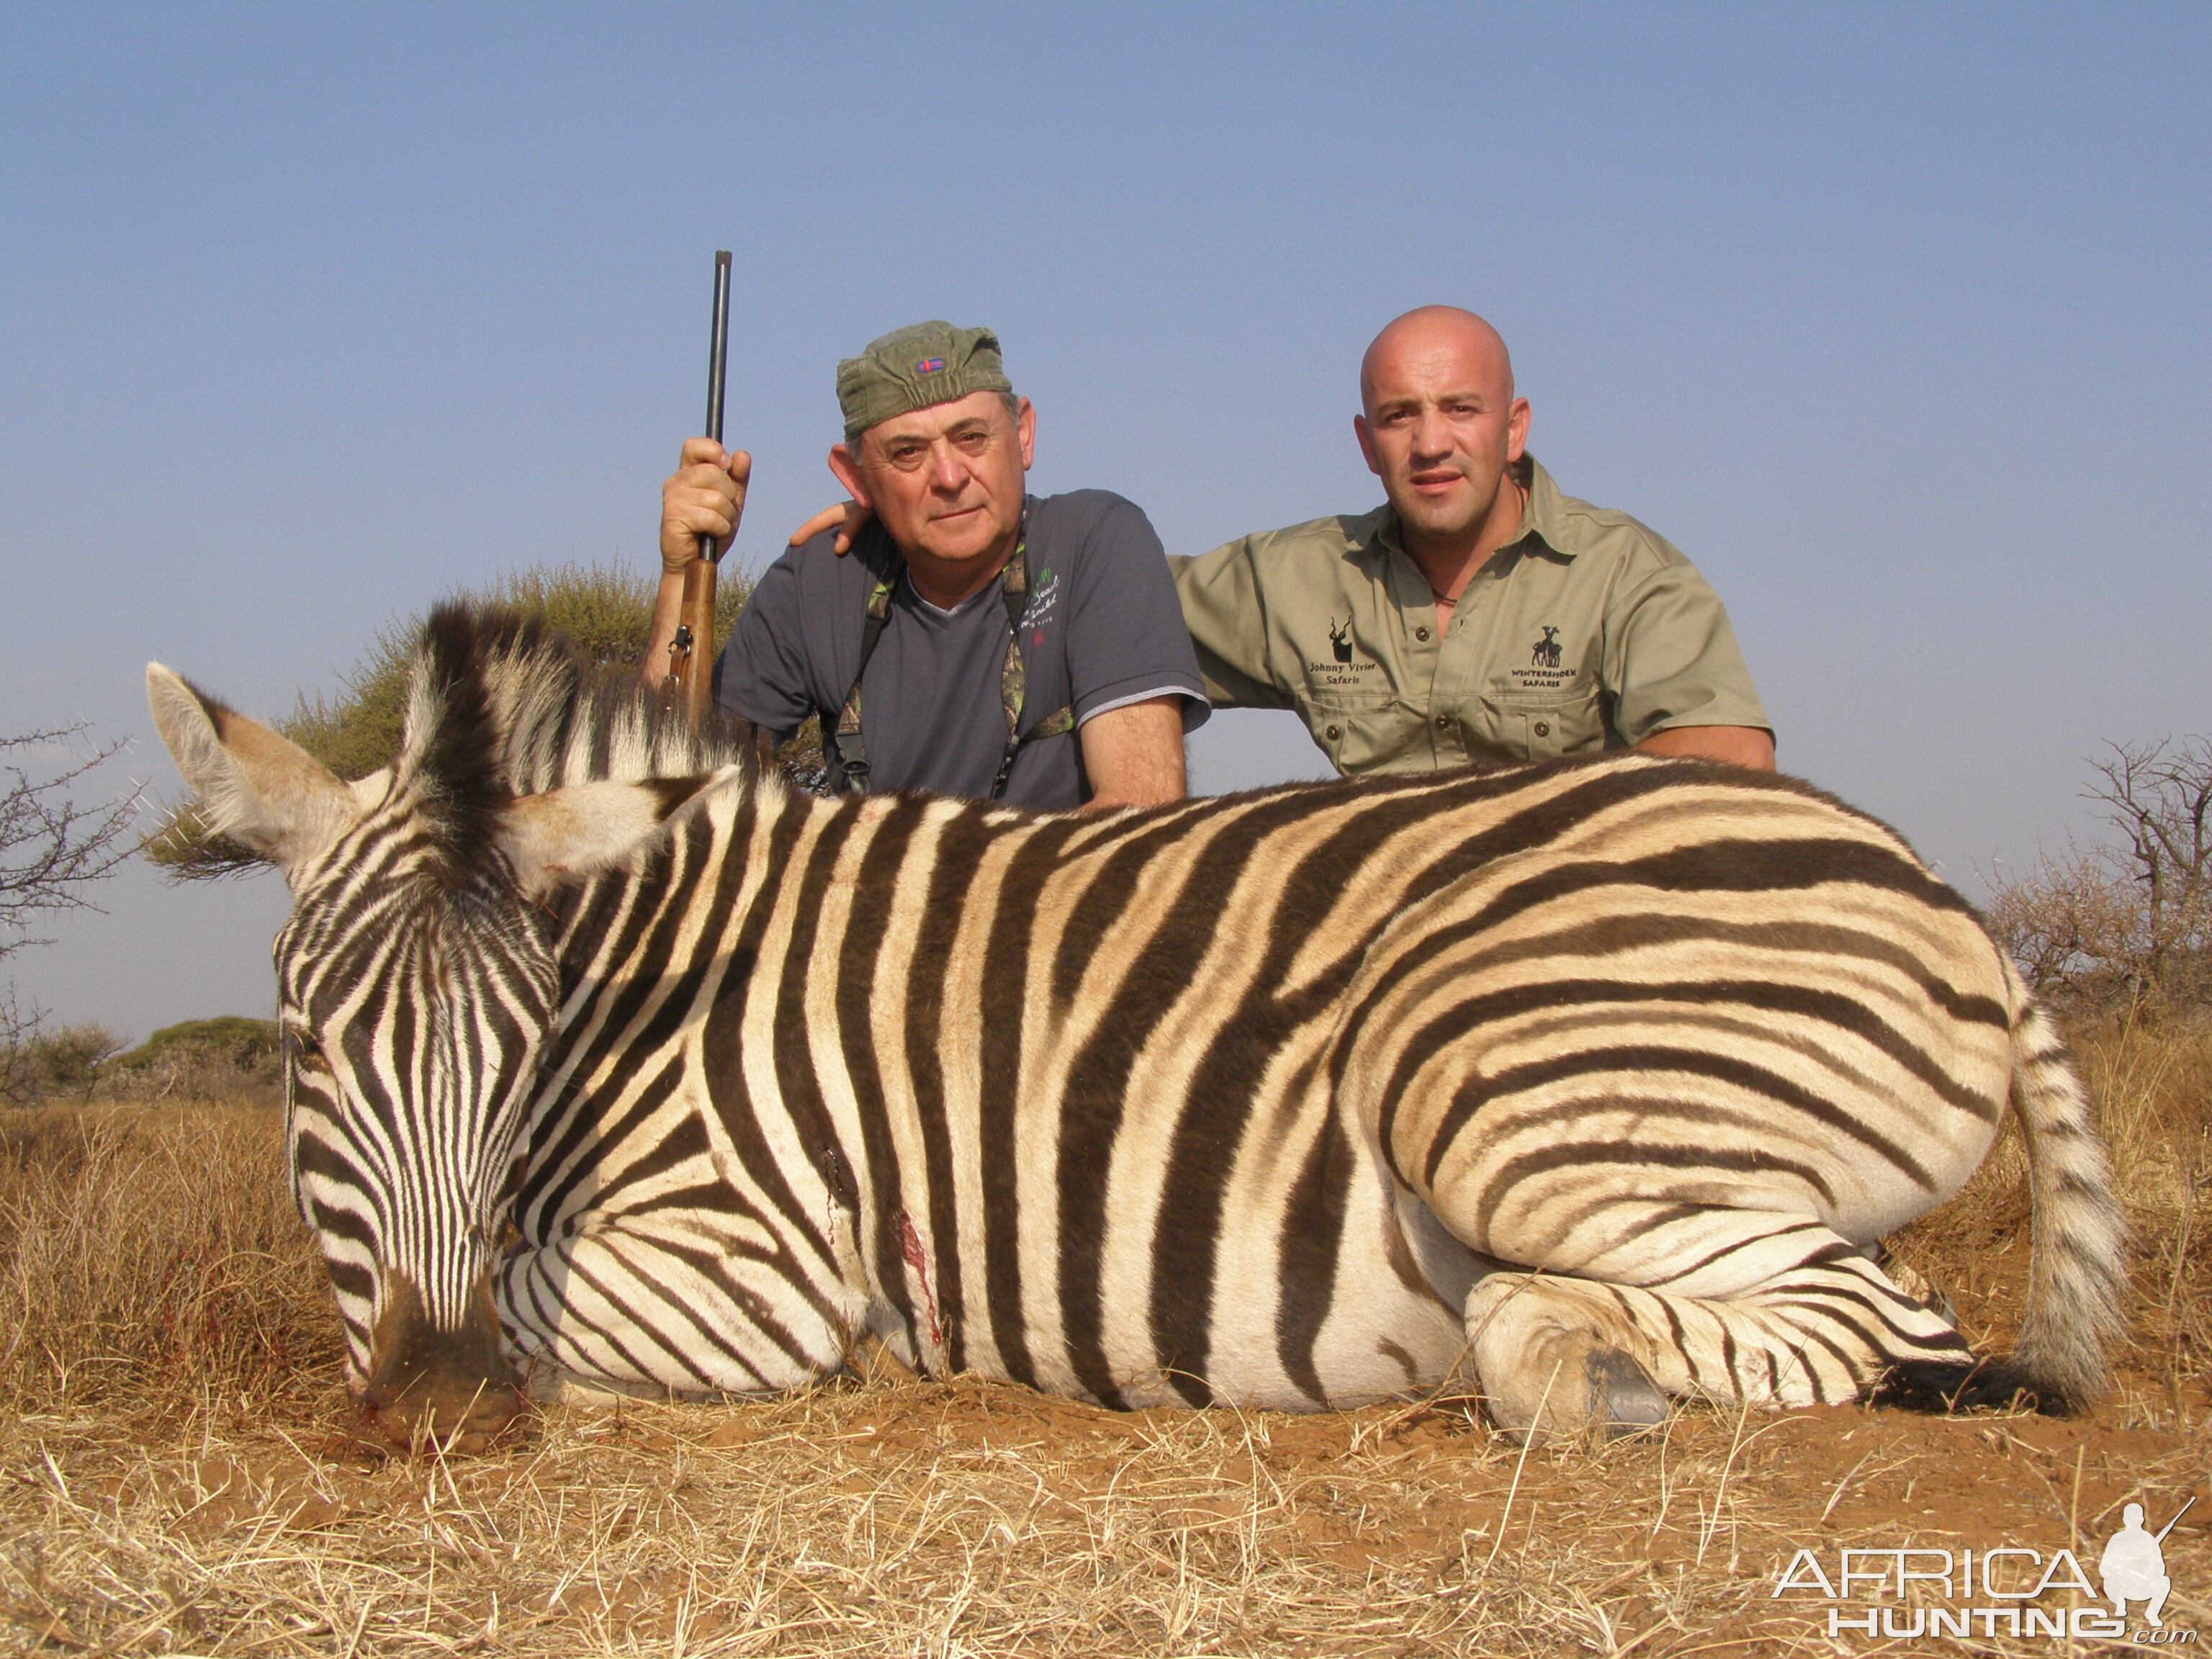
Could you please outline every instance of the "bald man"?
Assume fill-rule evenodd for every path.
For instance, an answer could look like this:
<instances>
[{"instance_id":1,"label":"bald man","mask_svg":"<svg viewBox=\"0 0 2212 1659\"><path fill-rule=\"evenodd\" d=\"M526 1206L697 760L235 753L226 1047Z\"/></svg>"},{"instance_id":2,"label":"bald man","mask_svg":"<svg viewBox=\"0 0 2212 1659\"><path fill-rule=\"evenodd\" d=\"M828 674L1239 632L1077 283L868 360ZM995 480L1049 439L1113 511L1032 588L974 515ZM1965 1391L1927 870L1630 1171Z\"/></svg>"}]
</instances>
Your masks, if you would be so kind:
<instances>
[{"instance_id":1,"label":"bald man","mask_svg":"<svg viewBox=\"0 0 2212 1659\"><path fill-rule=\"evenodd\" d=\"M1565 495L1526 449L1530 404L1516 394L1507 346L1487 321L1457 307L1425 307L1394 320L1376 337L1363 359L1357 441L1387 495L1384 507L1244 538L1200 556L1169 559L1209 696L1215 706L1294 708L1340 774L1425 771L1472 762L1539 759L1628 748L1772 769L1772 732L1717 596L1678 550L1632 518Z\"/></svg>"}]
</instances>

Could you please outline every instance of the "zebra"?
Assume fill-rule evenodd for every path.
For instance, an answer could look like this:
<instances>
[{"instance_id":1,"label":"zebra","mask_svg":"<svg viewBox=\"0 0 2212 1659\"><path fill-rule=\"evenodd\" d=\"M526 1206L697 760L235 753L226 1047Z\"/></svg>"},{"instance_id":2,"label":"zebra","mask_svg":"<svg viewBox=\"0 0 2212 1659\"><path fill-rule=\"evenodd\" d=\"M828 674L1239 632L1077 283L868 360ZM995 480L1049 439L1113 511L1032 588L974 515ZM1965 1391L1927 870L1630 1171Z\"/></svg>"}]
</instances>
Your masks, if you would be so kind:
<instances>
[{"instance_id":1,"label":"zebra","mask_svg":"<svg viewBox=\"0 0 2212 1659\"><path fill-rule=\"evenodd\" d=\"M1970 908L1883 824L1793 779L1639 754L1278 787L1141 809L1057 813L912 794L823 799L790 788L730 733L694 730L532 622L453 605L433 612L412 658L398 759L354 783L156 664L147 671L154 718L210 827L283 869L293 906L276 943L294 1194L328 1262L356 1397L391 1442L479 1446L535 1401L631 1392L730 1399L788 1390L838 1373L870 1336L924 1374L979 1373L1104 1404L1334 1409L1471 1382L1497 1428L1522 1440L1637 1430L1687 1399L1783 1407L1890 1393L1919 1404L2033 1398L2055 1411L2094 1397L2119 1328L2124 1235L2106 1155L2054 1024ZM1878 1241L1954 1193L1990 1147L2008 1102L2025 1135L2034 1212L2027 1311L2015 1360L1980 1360L1945 1316L1878 1266Z\"/></svg>"}]
</instances>

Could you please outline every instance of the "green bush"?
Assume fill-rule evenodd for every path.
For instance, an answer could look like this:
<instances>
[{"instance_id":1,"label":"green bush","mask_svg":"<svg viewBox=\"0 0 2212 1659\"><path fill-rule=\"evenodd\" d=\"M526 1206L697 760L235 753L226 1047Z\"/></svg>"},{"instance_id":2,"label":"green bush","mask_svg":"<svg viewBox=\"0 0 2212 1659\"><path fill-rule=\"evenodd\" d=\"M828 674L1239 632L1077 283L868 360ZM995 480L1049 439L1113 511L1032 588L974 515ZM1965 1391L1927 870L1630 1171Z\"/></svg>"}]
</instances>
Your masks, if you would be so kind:
<instances>
[{"instance_id":1,"label":"green bush","mask_svg":"<svg viewBox=\"0 0 2212 1659\"><path fill-rule=\"evenodd\" d=\"M116 1058L101 1069L99 1091L104 1097L120 1099L234 1101L276 1103L281 1099L280 1027L272 1020L228 1016L179 1023L155 1031L138 1047Z\"/></svg>"},{"instance_id":2,"label":"green bush","mask_svg":"<svg viewBox=\"0 0 2212 1659\"><path fill-rule=\"evenodd\" d=\"M52 1100L90 1098L103 1063L124 1046L121 1039L104 1025L89 1023L44 1030L9 1044L6 1054L0 1057L0 1093L20 1105Z\"/></svg>"},{"instance_id":3,"label":"green bush","mask_svg":"<svg viewBox=\"0 0 2212 1659\"><path fill-rule=\"evenodd\" d=\"M610 668L633 669L641 663L649 631L657 573L627 564L572 564L531 567L507 574L477 589L457 588L450 597L480 605L505 607L537 616L567 633L590 659ZM392 763L402 736L406 665L425 617L417 611L394 619L380 629L335 697L301 696L290 717L275 722L276 729L347 781L361 778ZM192 803L173 805L143 845L147 856L176 878L216 878L258 867L263 860L239 844L210 835ZM717 588L716 641L726 640L752 587L747 577L726 568ZM789 757L804 765L810 745L811 721Z\"/></svg>"},{"instance_id":4,"label":"green bush","mask_svg":"<svg viewBox=\"0 0 2212 1659\"><path fill-rule=\"evenodd\" d=\"M241 1066L252 1066L272 1059L280 1048L280 1029L276 1021L234 1015L182 1022L156 1030L137 1047L117 1056L112 1065L125 1072L143 1072L187 1049L220 1054Z\"/></svg>"}]
</instances>

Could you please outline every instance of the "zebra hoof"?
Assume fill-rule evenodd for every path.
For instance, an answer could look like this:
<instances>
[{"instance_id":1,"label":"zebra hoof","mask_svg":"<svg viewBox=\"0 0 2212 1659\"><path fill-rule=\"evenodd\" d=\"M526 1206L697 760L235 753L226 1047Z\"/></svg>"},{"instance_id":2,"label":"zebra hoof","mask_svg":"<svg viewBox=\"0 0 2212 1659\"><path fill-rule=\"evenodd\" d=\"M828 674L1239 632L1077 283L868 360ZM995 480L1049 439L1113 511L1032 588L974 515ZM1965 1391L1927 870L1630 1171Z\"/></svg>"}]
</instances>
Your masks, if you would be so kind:
<instances>
[{"instance_id":1,"label":"zebra hoof","mask_svg":"<svg viewBox=\"0 0 2212 1659\"><path fill-rule=\"evenodd\" d=\"M1626 1436L1664 1421L1670 1402L1645 1368L1622 1350L1608 1346L1594 1346L1584 1359L1592 1425L1601 1425L1609 1437Z\"/></svg>"},{"instance_id":2,"label":"zebra hoof","mask_svg":"<svg viewBox=\"0 0 2212 1659\"><path fill-rule=\"evenodd\" d=\"M1638 1335L1611 1302L1567 1282L1497 1274L1480 1282L1468 1298L1466 1317L1474 1366L1492 1424L1509 1437L1529 1445L1582 1437L1597 1430L1613 1436L1631 1433L1665 1419L1668 1397L1632 1346Z\"/></svg>"},{"instance_id":3,"label":"zebra hoof","mask_svg":"<svg viewBox=\"0 0 2212 1659\"><path fill-rule=\"evenodd\" d=\"M1496 1426L1512 1442L1541 1447L1562 1439L1577 1439L1595 1430L1612 1438L1632 1434L1665 1420L1670 1401L1645 1368L1623 1350L1592 1340L1582 1354L1578 1366L1565 1361L1542 1368L1547 1377L1541 1389L1511 1384L1488 1395L1491 1417ZM1531 1385L1537 1370L1533 1366L1518 1382Z\"/></svg>"}]
</instances>

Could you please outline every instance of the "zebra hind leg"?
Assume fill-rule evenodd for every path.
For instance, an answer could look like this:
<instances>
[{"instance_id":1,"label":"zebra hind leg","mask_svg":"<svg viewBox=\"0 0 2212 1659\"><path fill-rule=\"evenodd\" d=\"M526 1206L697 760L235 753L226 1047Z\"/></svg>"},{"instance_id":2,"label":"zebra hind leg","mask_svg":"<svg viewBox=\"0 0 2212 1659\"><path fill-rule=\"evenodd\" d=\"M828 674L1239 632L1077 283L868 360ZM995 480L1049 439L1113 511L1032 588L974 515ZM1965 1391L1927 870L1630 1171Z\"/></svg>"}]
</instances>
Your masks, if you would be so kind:
<instances>
[{"instance_id":1,"label":"zebra hind leg","mask_svg":"<svg viewBox=\"0 0 2212 1659\"><path fill-rule=\"evenodd\" d=\"M1663 1419L1669 1397L1778 1407L1843 1402L1869 1395L1936 1409L2011 1401L2020 1385L2011 1372L1980 1362L1941 1313L1898 1288L1852 1244L1817 1224L1796 1218L1777 1233L1776 1218L1743 1215L1741 1251L1711 1251L1712 1227L1702 1230L1707 1249L1680 1275L1638 1285L1537 1273L1494 1273L1474 1286L1465 1310L1472 1355L1493 1421L1516 1439L1630 1431ZM1785 1237L1790 1261L1775 1260Z\"/></svg>"},{"instance_id":2,"label":"zebra hind leg","mask_svg":"<svg viewBox=\"0 0 2212 1659\"><path fill-rule=\"evenodd\" d=\"M1869 1403L1940 1413L1975 1407L2007 1407L2027 1398L2041 1411L2057 1415L2070 1415L2073 1402L2045 1391L2023 1370L2002 1359L1978 1357L1970 1366L1911 1360L1899 1362L1865 1396ZM1916 1302L1954 1327L1958 1317L1953 1299L1912 1267L1875 1246L1863 1252L1892 1283Z\"/></svg>"}]
</instances>

